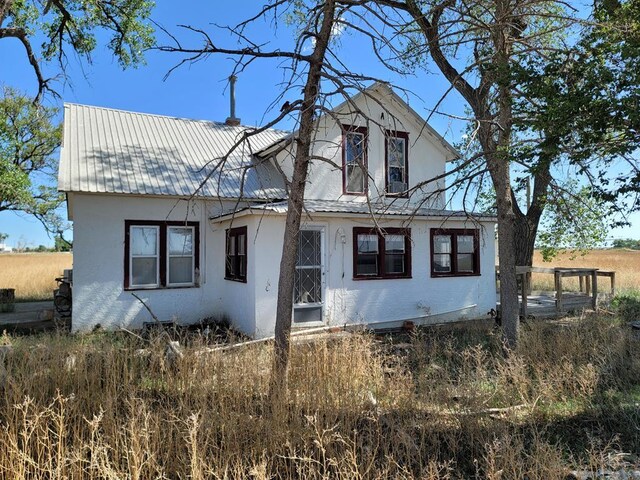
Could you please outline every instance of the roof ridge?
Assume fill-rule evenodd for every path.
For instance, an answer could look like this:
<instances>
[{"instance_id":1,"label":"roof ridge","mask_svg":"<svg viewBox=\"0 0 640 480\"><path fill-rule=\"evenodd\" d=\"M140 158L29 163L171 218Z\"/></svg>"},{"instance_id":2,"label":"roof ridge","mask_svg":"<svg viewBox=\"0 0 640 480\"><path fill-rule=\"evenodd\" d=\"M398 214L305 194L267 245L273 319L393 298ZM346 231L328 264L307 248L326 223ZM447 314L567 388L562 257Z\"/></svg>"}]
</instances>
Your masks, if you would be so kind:
<instances>
[{"instance_id":1,"label":"roof ridge","mask_svg":"<svg viewBox=\"0 0 640 480\"><path fill-rule=\"evenodd\" d=\"M94 105L65 101L63 106L74 106L88 108L93 109L106 110L137 115L157 117L167 118L171 119L193 121L198 122L222 124L224 125L224 122L220 122L212 120L198 119L191 118L185 117L181 117L164 114L155 113L143 112L136 111L119 108Z\"/></svg>"},{"instance_id":2,"label":"roof ridge","mask_svg":"<svg viewBox=\"0 0 640 480\"><path fill-rule=\"evenodd\" d=\"M130 114L144 116L166 118L166 119L187 121L192 122L213 124L221 126L228 126L234 128L260 128L247 125L230 126L221 121L209 120L175 116L171 115L136 111L119 108L85 104L82 103L66 101L62 103L64 107L71 106L87 108L91 109L104 110ZM273 128L269 128L268 130L275 132L289 133L291 131Z\"/></svg>"}]
</instances>

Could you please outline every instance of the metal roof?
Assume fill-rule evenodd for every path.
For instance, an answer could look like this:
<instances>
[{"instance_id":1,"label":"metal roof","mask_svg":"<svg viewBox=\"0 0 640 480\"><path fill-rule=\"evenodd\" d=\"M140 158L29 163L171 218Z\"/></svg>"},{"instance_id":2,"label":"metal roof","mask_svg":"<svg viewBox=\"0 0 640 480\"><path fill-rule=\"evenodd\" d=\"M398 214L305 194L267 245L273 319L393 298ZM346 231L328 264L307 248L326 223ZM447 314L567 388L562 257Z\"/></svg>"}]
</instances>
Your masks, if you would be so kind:
<instances>
[{"instance_id":1,"label":"metal roof","mask_svg":"<svg viewBox=\"0 0 640 480\"><path fill-rule=\"evenodd\" d=\"M347 201L313 200L305 200L304 205L306 214L338 214L337 216L345 214L368 215L373 215L377 217L391 216L410 217L432 217L458 219L473 219L477 221L483 221L496 222L496 216L462 211L424 208L405 203L399 204L385 204ZM273 203L258 204L232 211L223 212L210 218L216 220L221 221L232 217L269 212L284 215L287 211L287 200Z\"/></svg>"},{"instance_id":2,"label":"metal roof","mask_svg":"<svg viewBox=\"0 0 640 480\"><path fill-rule=\"evenodd\" d=\"M189 196L197 192L197 196L210 197L262 199L277 199L286 198L283 181L273 165L254 156L255 152L281 139L287 132L268 130L250 137L230 153L221 169L222 159L251 127L231 126L222 123L186 119L68 103L64 104L64 137L59 170L58 189L65 192L118 193L152 195Z\"/></svg>"}]
</instances>

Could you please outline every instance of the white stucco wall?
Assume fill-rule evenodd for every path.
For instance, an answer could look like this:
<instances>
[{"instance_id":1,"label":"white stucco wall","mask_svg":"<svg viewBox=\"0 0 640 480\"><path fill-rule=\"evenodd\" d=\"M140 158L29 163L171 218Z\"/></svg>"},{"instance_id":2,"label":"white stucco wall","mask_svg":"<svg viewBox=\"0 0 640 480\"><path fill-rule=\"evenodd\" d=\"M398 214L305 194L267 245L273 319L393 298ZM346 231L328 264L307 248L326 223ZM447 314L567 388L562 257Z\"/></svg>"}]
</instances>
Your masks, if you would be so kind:
<instances>
[{"instance_id":1,"label":"white stucco wall","mask_svg":"<svg viewBox=\"0 0 640 480\"><path fill-rule=\"evenodd\" d=\"M206 203L200 199L191 203L169 198L112 195L92 195L74 194L73 199L74 243L73 331L89 330L98 324L106 328L117 328L121 326L136 328L146 321L151 321L151 316L129 291L124 290L124 261L125 220L149 220L200 221L200 286L190 288L168 288L152 290L141 289L133 291L143 299L161 320L174 320L180 323L193 323L210 316L228 315L238 329L253 336L255 328L253 297L246 285L224 280L224 226L210 223L208 217L222 208L230 208L233 204L216 201ZM253 269L251 258L249 265Z\"/></svg>"},{"instance_id":2,"label":"white stucco wall","mask_svg":"<svg viewBox=\"0 0 640 480\"><path fill-rule=\"evenodd\" d=\"M235 220L222 223L214 226L216 232L215 239L216 246L214 255L222 262L216 274L219 282L213 287L219 292L220 302L219 309L232 323L235 328L250 336L255 336L255 317L256 271L256 250L253 244L255 236L255 220L249 216ZM224 263L226 239L225 234L226 229L247 226L247 283L224 279Z\"/></svg>"},{"instance_id":3,"label":"white stucco wall","mask_svg":"<svg viewBox=\"0 0 640 480\"><path fill-rule=\"evenodd\" d=\"M88 330L99 324L106 328L139 327L152 317L124 286L124 220L186 220L200 222L200 263L201 279L199 287L174 289L135 290L160 319L192 324L206 317L226 315L237 329L251 336L262 337L272 335L275 323L278 278L285 216L273 214L241 216L233 221L233 227L247 226L248 258L247 283L224 280L225 232L231 222L212 223L207 219L220 208L230 208L228 203L196 201L187 207L186 202L172 199L76 194L73 199L74 217L74 249L73 330ZM364 217L339 218L317 215L306 224L325 227L325 300L324 321L328 324L413 320L424 323L438 323L463 317L474 318L483 317L495 304L494 260L495 256L493 224L487 223L481 233L481 275L473 277L431 278L429 229L443 227L440 220L414 220L410 226L412 238L412 279L353 280L353 226L371 226L369 219ZM447 221L446 228L474 228L461 222ZM381 223L383 227L401 227L403 222L397 220Z\"/></svg>"},{"instance_id":4,"label":"white stucco wall","mask_svg":"<svg viewBox=\"0 0 640 480\"><path fill-rule=\"evenodd\" d=\"M310 166L304 198L311 199L357 201L366 201L365 195L343 195L342 158L342 133L341 124L368 128L367 160L369 173L368 186L369 197L373 200L383 199L388 203L393 201L396 205L421 203L428 197L425 207L444 208L444 193L433 196L433 192L444 185L444 181L434 182L413 193L409 200L385 195L385 130L396 130L408 133L408 176L410 188L444 173L447 153L441 143L410 113L388 98L379 95L378 101L361 95L355 103L357 107L365 116L348 113L348 110L335 112L332 116L324 116L319 121L313 144L313 155L328 160L312 159ZM292 163L294 146L279 154L275 160L286 175L291 178L293 168Z\"/></svg>"},{"instance_id":5,"label":"white stucco wall","mask_svg":"<svg viewBox=\"0 0 640 480\"><path fill-rule=\"evenodd\" d=\"M440 323L463 318L483 318L496 304L494 254L495 247L493 222L484 223L480 233L480 276L431 278L429 229L444 227L439 220L414 220L410 226L412 242L412 278L402 279L353 280L353 226L372 226L367 218L333 218L317 216L308 225L325 226L325 325L340 325L347 323L391 322L388 327L408 319L420 323ZM262 218L257 240L250 248L255 249L255 273L256 337L272 335L275 323L278 274L284 224L284 216L270 215ZM478 228L470 223L448 221L445 228ZM403 227L400 221L381 223L383 227Z\"/></svg>"}]
</instances>

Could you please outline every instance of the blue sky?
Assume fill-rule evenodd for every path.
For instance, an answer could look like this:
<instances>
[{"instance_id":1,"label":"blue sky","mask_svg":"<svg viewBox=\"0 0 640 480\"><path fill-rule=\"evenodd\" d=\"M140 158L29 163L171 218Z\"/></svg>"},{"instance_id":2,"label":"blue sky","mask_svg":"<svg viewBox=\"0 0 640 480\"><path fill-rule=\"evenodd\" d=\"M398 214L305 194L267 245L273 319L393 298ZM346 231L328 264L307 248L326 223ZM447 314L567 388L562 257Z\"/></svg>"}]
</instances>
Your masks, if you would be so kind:
<instances>
[{"instance_id":1,"label":"blue sky","mask_svg":"<svg viewBox=\"0 0 640 480\"><path fill-rule=\"evenodd\" d=\"M68 70L69 82L56 84L64 101L182 117L223 121L228 115L227 79L234 66L234 61L223 56L212 56L195 64L181 67L167 79L163 79L168 70L180 60L177 55L155 51L148 52L146 65L123 71L109 52L103 47L104 43L95 51L92 64L81 63L71 55ZM230 39L211 24L233 25L257 9L263 2L244 0L229 2L199 0L186 3L180 2L159 1L151 17L187 44L200 45L198 40L175 26L179 24L188 24L205 29L221 40L220 45L234 46ZM408 100L414 109L426 118L448 85L436 74L400 77L380 68L363 39L348 34L341 37L339 47L344 59L352 69L389 81L411 91ZM279 109L279 105L275 106L275 111L268 112L269 106L281 90L284 73L278 61L260 61L240 74L237 86L237 113L243 124L258 125L273 117ZM1 83L32 93L36 87L35 78L20 44L11 38L0 41ZM21 215L5 212L0 214L0 232L9 234L8 244L14 245L19 242L26 245L54 244L37 221ZM248 31L252 38L277 45L289 43L294 34L285 24L260 21ZM429 122L451 142L460 140L462 124L447 116L433 115ZM633 226L614 230L610 236L640 238L640 215L635 215L631 218ZM438 110L460 116L463 111L463 102L453 93ZM158 44L167 43L169 38L158 32Z\"/></svg>"}]
</instances>

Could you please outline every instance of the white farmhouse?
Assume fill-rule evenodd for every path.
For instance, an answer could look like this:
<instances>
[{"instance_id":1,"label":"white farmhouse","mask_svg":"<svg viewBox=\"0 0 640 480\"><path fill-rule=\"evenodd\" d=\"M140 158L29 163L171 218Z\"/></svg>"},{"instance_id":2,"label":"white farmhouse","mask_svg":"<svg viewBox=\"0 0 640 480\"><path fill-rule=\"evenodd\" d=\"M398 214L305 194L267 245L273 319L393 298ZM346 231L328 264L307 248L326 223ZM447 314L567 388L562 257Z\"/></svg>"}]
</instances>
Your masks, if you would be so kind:
<instances>
[{"instance_id":1,"label":"white farmhouse","mask_svg":"<svg viewBox=\"0 0 640 480\"><path fill-rule=\"evenodd\" d=\"M189 120L73 104L64 104L64 136L59 173L59 189L67 194L69 218L74 221L74 330L87 330L98 324L104 327L138 327L151 318L132 293L141 297L160 318L189 324L210 316L226 315L238 330L257 338L273 334L276 314L277 285L287 203L284 176L291 176L294 134L270 129L242 140L252 128L239 126L233 117L225 123ZM388 86L378 83L317 120L313 162L309 174L294 291L294 328L364 322L385 328L406 322L437 323L456 319L483 317L496 303L494 268L494 217L469 217L465 213L445 210L444 180L430 181L444 174L447 164L459 154Z\"/></svg>"},{"instance_id":2,"label":"white farmhouse","mask_svg":"<svg viewBox=\"0 0 640 480\"><path fill-rule=\"evenodd\" d=\"M13 251L13 248L8 245L4 243L0 243L0 253L9 253Z\"/></svg>"}]
</instances>

